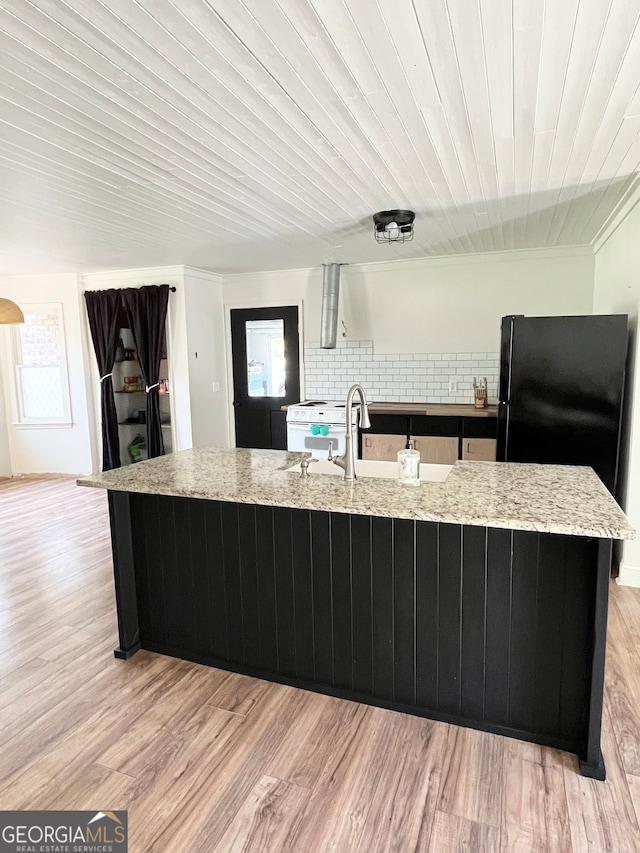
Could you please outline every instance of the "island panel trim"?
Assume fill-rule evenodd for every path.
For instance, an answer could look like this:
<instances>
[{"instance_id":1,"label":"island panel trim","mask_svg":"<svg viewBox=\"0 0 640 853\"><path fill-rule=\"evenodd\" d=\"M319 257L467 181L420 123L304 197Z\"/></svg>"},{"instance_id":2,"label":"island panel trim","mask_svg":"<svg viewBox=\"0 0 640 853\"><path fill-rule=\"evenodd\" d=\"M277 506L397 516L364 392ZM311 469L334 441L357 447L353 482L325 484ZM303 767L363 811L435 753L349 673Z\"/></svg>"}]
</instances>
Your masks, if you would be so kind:
<instances>
[{"instance_id":1,"label":"island panel trim","mask_svg":"<svg viewBox=\"0 0 640 853\"><path fill-rule=\"evenodd\" d=\"M605 771L599 746L604 664L602 614L607 612L609 543L597 539L295 509L177 497L109 492L121 647L117 651L142 648L346 698L529 740L578 753L583 773L602 779Z\"/></svg>"}]
</instances>

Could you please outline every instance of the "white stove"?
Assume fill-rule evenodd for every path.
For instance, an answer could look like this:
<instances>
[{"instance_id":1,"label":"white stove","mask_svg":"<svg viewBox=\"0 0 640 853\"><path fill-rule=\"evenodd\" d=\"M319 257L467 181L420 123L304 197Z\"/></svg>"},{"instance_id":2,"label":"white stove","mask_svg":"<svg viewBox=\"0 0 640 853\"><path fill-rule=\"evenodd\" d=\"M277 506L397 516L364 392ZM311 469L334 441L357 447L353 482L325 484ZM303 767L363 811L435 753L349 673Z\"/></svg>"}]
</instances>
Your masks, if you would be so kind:
<instances>
[{"instance_id":1,"label":"white stove","mask_svg":"<svg viewBox=\"0 0 640 853\"><path fill-rule=\"evenodd\" d=\"M345 404L337 401L305 401L289 406L287 412L287 449L291 451L305 451L326 456L332 441L332 452L337 455L343 454L345 447L346 421ZM352 413L354 458L357 458L357 415L358 407L354 405Z\"/></svg>"},{"instance_id":2,"label":"white stove","mask_svg":"<svg viewBox=\"0 0 640 853\"><path fill-rule=\"evenodd\" d=\"M314 421L313 422L321 424L346 424L345 402L311 401L304 401L289 406L287 413L287 422L301 423ZM352 420L355 425L356 422L358 406L354 405Z\"/></svg>"}]
</instances>

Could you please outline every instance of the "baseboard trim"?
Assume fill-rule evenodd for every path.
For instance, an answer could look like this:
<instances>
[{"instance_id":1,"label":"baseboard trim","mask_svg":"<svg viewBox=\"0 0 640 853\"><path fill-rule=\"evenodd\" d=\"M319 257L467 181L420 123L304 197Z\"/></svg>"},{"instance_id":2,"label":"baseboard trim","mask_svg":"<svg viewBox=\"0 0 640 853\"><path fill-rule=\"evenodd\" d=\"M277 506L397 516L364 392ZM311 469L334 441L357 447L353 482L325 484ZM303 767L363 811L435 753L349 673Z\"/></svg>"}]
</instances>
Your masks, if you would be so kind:
<instances>
[{"instance_id":1,"label":"baseboard trim","mask_svg":"<svg viewBox=\"0 0 640 853\"><path fill-rule=\"evenodd\" d=\"M616 581L619 585L640 588L640 566L631 565L623 561L620 564L619 573Z\"/></svg>"}]
</instances>

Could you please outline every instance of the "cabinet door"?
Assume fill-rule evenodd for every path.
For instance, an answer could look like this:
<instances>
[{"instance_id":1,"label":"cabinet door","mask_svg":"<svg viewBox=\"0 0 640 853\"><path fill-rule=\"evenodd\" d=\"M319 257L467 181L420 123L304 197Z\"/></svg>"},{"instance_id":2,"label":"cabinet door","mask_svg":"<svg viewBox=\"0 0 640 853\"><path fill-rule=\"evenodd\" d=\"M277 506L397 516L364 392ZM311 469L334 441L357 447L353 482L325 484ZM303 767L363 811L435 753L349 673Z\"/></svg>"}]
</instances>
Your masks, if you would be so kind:
<instances>
[{"instance_id":1,"label":"cabinet door","mask_svg":"<svg viewBox=\"0 0 640 853\"><path fill-rule=\"evenodd\" d=\"M497 434L497 417L489 416L467 416L462 419L462 436L472 438L495 438Z\"/></svg>"},{"instance_id":2,"label":"cabinet door","mask_svg":"<svg viewBox=\"0 0 640 853\"><path fill-rule=\"evenodd\" d=\"M461 418L454 416L443 416L439 415L421 416L411 416L409 420L410 427L409 432L412 436L424 436L429 437L434 436L453 437L461 434Z\"/></svg>"},{"instance_id":3,"label":"cabinet door","mask_svg":"<svg viewBox=\"0 0 640 853\"><path fill-rule=\"evenodd\" d=\"M420 459L421 463L443 464L454 464L458 458L458 450L459 442L458 437L446 436L411 436L415 449L420 452Z\"/></svg>"},{"instance_id":4,"label":"cabinet door","mask_svg":"<svg viewBox=\"0 0 640 853\"><path fill-rule=\"evenodd\" d=\"M367 433L369 435L377 434L392 435L402 435L406 438L409 432L408 424L409 418L403 415L390 415L370 414L370 420L371 426Z\"/></svg>"},{"instance_id":5,"label":"cabinet door","mask_svg":"<svg viewBox=\"0 0 640 853\"><path fill-rule=\"evenodd\" d=\"M462 459L476 461L496 461L496 450L497 444L496 439L484 438L463 438L462 443Z\"/></svg>"},{"instance_id":6,"label":"cabinet door","mask_svg":"<svg viewBox=\"0 0 640 853\"><path fill-rule=\"evenodd\" d=\"M362 459L386 461L397 461L397 452L406 448L406 436L402 435L382 434L367 435L364 431L362 434Z\"/></svg>"}]
</instances>

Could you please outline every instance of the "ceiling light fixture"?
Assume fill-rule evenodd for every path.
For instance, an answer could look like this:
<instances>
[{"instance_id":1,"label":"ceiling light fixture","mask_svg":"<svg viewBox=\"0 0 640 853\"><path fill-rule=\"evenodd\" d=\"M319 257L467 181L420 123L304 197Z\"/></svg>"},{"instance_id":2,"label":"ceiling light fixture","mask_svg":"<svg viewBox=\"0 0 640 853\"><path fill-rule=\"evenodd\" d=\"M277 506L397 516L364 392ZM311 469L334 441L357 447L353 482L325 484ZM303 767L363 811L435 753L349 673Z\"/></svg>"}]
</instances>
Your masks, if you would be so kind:
<instances>
[{"instance_id":1,"label":"ceiling light fixture","mask_svg":"<svg viewBox=\"0 0 640 853\"><path fill-rule=\"evenodd\" d=\"M15 324L24 323L24 316L22 311L19 306L10 300L5 298L0 298L0 324Z\"/></svg>"},{"instance_id":2,"label":"ceiling light fixture","mask_svg":"<svg viewBox=\"0 0 640 853\"><path fill-rule=\"evenodd\" d=\"M380 243L390 243L394 242L401 243L411 241L413 237L415 213L409 210L388 210L379 212L373 215L375 229L374 230L376 241Z\"/></svg>"}]
</instances>

